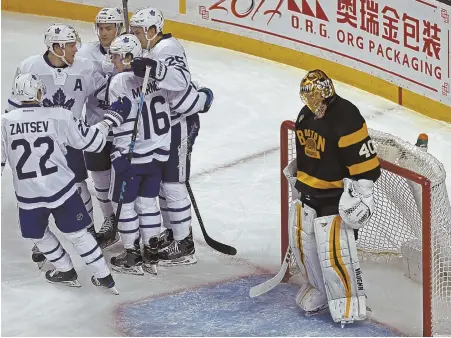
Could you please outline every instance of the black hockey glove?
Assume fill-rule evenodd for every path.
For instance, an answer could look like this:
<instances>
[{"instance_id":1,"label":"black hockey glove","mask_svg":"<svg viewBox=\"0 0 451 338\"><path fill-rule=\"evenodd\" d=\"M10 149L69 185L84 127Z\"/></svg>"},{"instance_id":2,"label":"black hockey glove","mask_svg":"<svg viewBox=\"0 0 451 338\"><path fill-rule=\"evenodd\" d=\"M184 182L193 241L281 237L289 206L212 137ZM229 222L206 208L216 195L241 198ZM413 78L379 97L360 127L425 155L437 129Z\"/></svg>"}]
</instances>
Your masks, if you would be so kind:
<instances>
[{"instance_id":1,"label":"black hockey glove","mask_svg":"<svg viewBox=\"0 0 451 338\"><path fill-rule=\"evenodd\" d=\"M155 80L159 81L163 80L167 72L167 68L163 62L149 58L141 57L139 58L134 58L131 63L131 67L135 75L139 77L144 78L146 69L146 67L150 67L150 77Z\"/></svg>"}]
</instances>

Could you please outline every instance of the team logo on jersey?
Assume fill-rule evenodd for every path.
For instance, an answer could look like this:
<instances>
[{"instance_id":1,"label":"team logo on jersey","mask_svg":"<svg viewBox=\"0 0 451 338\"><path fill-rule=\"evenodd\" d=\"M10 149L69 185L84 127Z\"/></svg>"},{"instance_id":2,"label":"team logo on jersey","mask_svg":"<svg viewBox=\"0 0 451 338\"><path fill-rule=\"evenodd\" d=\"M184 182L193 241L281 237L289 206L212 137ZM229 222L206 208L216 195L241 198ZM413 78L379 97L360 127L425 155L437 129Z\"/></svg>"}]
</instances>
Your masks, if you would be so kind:
<instances>
[{"instance_id":1,"label":"team logo on jersey","mask_svg":"<svg viewBox=\"0 0 451 338\"><path fill-rule=\"evenodd\" d=\"M324 152L326 142L325 138L320 135L316 132L312 130L308 129L298 130L296 132L299 143L304 146L305 154L309 157L317 159L321 159L321 153Z\"/></svg>"},{"instance_id":2,"label":"team logo on jersey","mask_svg":"<svg viewBox=\"0 0 451 338\"><path fill-rule=\"evenodd\" d=\"M82 220L84 216L83 217L83 213L79 213L79 215L78 213L76 217L78 221L81 221Z\"/></svg>"},{"instance_id":3,"label":"team logo on jersey","mask_svg":"<svg viewBox=\"0 0 451 338\"><path fill-rule=\"evenodd\" d=\"M46 97L43 101L43 106L46 107L61 107L70 111L76 101L72 98L66 101L66 96L62 89L61 88L57 90L57 91L52 97L53 101L52 101L47 98Z\"/></svg>"}]
</instances>

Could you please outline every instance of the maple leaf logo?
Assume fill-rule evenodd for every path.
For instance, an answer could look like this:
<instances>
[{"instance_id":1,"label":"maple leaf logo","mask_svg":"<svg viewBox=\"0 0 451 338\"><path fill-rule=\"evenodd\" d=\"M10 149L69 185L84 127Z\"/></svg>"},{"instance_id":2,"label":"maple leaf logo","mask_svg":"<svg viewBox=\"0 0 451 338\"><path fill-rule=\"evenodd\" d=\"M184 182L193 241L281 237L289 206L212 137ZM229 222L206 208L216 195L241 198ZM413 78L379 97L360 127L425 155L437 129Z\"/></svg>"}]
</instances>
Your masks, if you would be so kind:
<instances>
[{"instance_id":1,"label":"maple leaf logo","mask_svg":"<svg viewBox=\"0 0 451 338\"><path fill-rule=\"evenodd\" d=\"M151 16L155 16L155 11L153 10L151 10L150 13Z\"/></svg>"},{"instance_id":2,"label":"maple leaf logo","mask_svg":"<svg viewBox=\"0 0 451 338\"><path fill-rule=\"evenodd\" d=\"M59 34L61 30L59 29L61 28L56 28L55 30L55 34Z\"/></svg>"},{"instance_id":3,"label":"maple leaf logo","mask_svg":"<svg viewBox=\"0 0 451 338\"><path fill-rule=\"evenodd\" d=\"M52 101L47 98L46 97L43 101L43 106L46 107L61 107L70 111L76 101L72 98L66 101L66 96L61 88L57 90L57 91L52 97L53 101Z\"/></svg>"},{"instance_id":4,"label":"maple leaf logo","mask_svg":"<svg viewBox=\"0 0 451 338\"><path fill-rule=\"evenodd\" d=\"M128 43L129 42L129 38L128 37L124 37L123 40L124 43Z\"/></svg>"}]
</instances>

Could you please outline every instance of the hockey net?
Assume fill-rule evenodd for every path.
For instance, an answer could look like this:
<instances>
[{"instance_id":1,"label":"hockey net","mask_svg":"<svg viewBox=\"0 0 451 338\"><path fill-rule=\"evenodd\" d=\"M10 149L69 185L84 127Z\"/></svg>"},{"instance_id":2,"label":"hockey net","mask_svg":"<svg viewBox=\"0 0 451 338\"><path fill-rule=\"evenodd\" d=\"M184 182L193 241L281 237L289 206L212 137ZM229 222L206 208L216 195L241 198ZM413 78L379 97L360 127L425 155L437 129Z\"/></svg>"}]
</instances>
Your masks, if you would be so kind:
<instances>
[{"instance_id":1,"label":"hockey net","mask_svg":"<svg viewBox=\"0 0 451 338\"><path fill-rule=\"evenodd\" d=\"M403 261L406 255L419 257L419 274L422 282L423 336L451 335L451 209L445 182L446 173L443 166L436 158L399 138L389 134L369 129L370 136L375 142L382 169L382 173L375 185L374 193L376 209L368 224L359 231L358 246L360 261L373 260L389 264L393 258ZM281 252L283 260L288 244L288 221L289 205L293 195L289 183L281 172ZM296 155L294 125L293 121L284 121L281 126L281 171L293 160ZM296 264L291 261L286 279L298 272Z\"/></svg>"}]
</instances>

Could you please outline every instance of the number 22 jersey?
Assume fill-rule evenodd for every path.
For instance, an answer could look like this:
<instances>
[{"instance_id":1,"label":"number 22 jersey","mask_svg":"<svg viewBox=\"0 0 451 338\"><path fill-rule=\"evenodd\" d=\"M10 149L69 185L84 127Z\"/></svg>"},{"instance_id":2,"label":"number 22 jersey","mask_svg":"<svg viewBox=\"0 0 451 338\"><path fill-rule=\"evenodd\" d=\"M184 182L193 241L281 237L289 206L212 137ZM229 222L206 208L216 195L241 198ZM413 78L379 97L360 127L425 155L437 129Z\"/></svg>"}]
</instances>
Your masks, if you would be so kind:
<instances>
[{"instance_id":1,"label":"number 22 jersey","mask_svg":"<svg viewBox=\"0 0 451 338\"><path fill-rule=\"evenodd\" d=\"M13 183L19 207L23 209L32 209L41 207L56 208L76 192L75 177L68 165L65 157L67 145L74 148L94 152L100 152L106 143L105 135L109 130L101 130L96 126L90 127L80 120L75 118L71 112L62 108L47 108L36 105L26 105L2 115L1 154L2 170L7 159L13 172Z\"/></svg>"}]
</instances>

